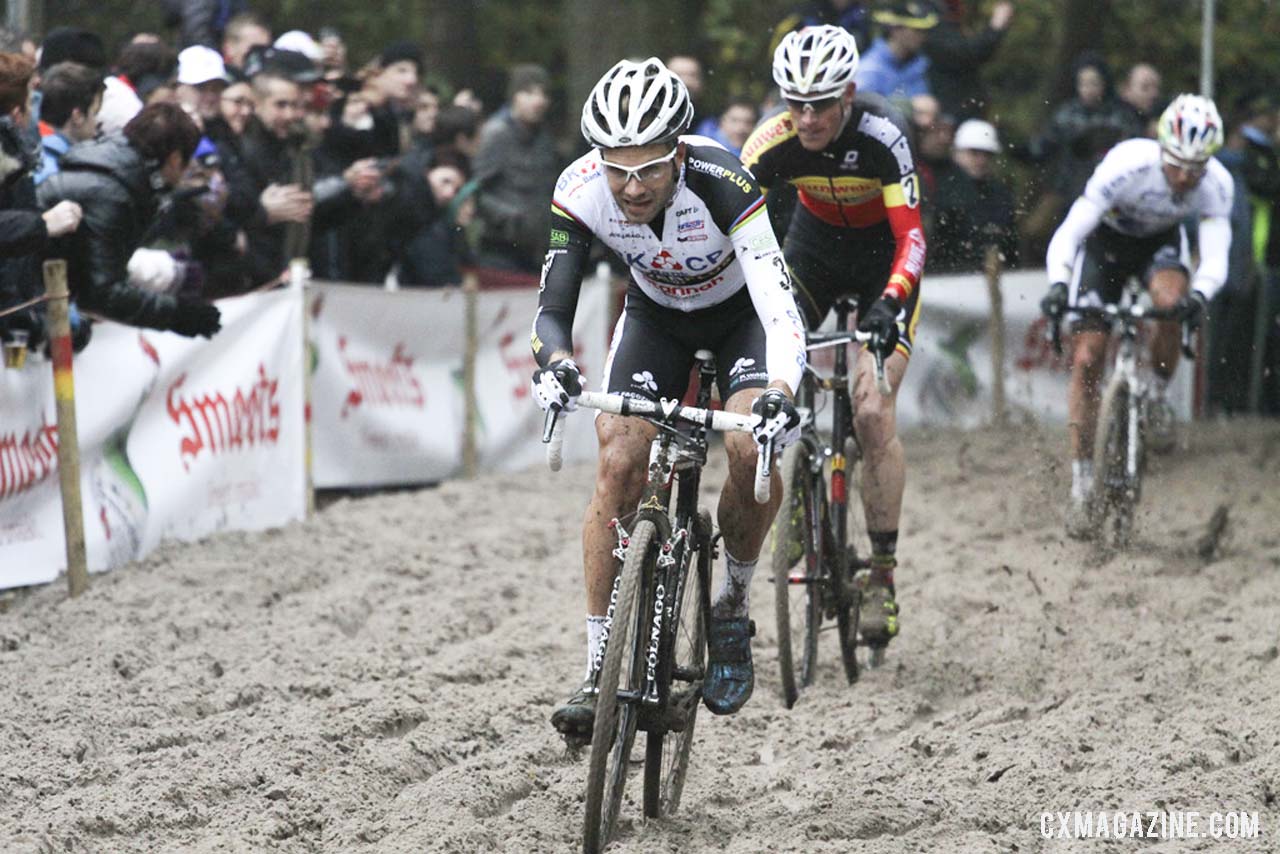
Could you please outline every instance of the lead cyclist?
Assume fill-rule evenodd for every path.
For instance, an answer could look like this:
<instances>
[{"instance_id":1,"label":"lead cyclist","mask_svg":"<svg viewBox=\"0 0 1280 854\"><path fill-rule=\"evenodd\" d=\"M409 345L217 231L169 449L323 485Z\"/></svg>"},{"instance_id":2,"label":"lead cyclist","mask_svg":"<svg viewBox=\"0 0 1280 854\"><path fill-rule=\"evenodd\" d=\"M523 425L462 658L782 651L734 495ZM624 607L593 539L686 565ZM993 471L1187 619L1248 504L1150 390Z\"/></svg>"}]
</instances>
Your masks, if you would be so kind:
<instances>
[{"instance_id":1,"label":"lead cyclist","mask_svg":"<svg viewBox=\"0 0 1280 854\"><path fill-rule=\"evenodd\" d=\"M1118 302L1129 276L1140 276L1156 308L1179 308L1182 320L1194 329L1200 325L1208 302L1225 281L1232 233L1229 220L1234 191L1233 180L1225 167L1211 156L1223 145L1223 124L1213 101L1200 95L1182 94L1174 99L1158 120L1158 139L1129 139L1118 144L1106 154L1049 244L1046 262L1051 288L1041 304L1042 312L1056 323L1069 314L1071 306L1097 307ZM1092 489L1095 430L1109 331L1101 320L1075 322L1075 340L1068 400L1072 461L1072 483L1067 516L1067 533L1080 539L1093 534L1087 499ZM1166 450L1173 445L1173 412L1166 400L1166 389L1179 361L1178 320L1157 323L1150 347L1154 394L1150 430L1152 448ZM1192 275L1185 220L1198 217L1199 263Z\"/></svg>"},{"instance_id":2,"label":"lead cyclist","mask_svg":"<svg viewBox=\"0 0 1280 854\"><path fill-rule=\"evenodd\" d=\"M539 308L533 324L532 347L540 368L533 376L533 396L544 411L554 405L571 412L586 380L573 359L572 324L592 241L597 238L629 265L631 275L624 308L614 331L600 386L607 392L654 400L683 398L698 348L713 351L726 411L756 415L754 435L735 433L724 436L730 467L718 505L718 523L725 541L726 573L713 601L704 702L714 714L729 714L741 708L753 691L748 589L764 539L781 498L777 482L770 503L759 505L752 495L758 446L772 442L777 451L799 435L799 418L791 402L805 363L804 330L791 293L789 275L770 225L760 189L735 156L708 138L684 134L694 113L686 86L655 57L642 62L620 61L597 82L583 107L581 129L592 150L564 170L553 193L550 245L543 268ZM583 555L587 605L587 651L584 677L550 719L560 733L580 737L591 734L607 610L618 565L612 553L618 540L609 523L634 511L646 480L648 450L656 428L636 420L602 413L596 419L599 453L595 488L584 519Z\"/></svg>"}]
</instances>

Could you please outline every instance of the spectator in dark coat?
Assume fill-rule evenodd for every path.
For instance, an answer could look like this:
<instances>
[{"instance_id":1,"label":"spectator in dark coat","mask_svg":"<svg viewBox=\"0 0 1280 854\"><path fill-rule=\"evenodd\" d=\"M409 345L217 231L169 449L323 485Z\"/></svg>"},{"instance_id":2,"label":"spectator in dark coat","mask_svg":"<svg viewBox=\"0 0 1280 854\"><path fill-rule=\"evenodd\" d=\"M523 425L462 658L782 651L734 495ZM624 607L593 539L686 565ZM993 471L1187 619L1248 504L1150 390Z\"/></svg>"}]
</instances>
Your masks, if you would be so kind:
<instances>
[{"instance_id":1,"label":"spectator in dark coat","mask_svg":"<svg viewBox=\"0 0 1280 854\"><path fill-rule=\"evenodd\" d=\"M34 69L30 60L17 53L0 53L0 311L44 293L40 263L42 254L52 239L74 232L81 222L82 210L79 204L69 201L53 206L42 214L37 204L31 173L39 161L28 135L28 92ZM32 308L0 319L0 338L7 338L8 330L21 329L28 333L30 346L37 346L43 333L42 311Z\"/></svg>"},{"instance_id":2,"label":"spectator in dark coat","mask_svg":"<svg viewBox=\"0 0 1280 854\"><path fill-rule=\"evenodd\" d=\"M934 227L930 236L929 268L940 273L981 270L987 247L993 245L999 249L1007 266L1017 262L1017 241L1013 193L995 174L995 162L1001 151L996 129L981 119L971 119L959 125L955 134L953 160L956 168L950 170L940 179L936 193Z\"/></svg>"},{"instance_id":3,"label":"spectator in dark coat","mask_svg":"<svg viewBox=\"0 0 1280 854\"><path fill-rule=\"evenodd\" d=\"M1147 136L1155 137L1155 125L1163 108L1161 101L1162 78L1158 70L1149 63L1139 62L1131 67L1118 89L1118 97L1134 111L1139 125Z\"/></svg>"},{"instance_id":4,"label":"spectator in dark coat","mask_svg":"<svg viewBox=\"0 0 1280 854\"><path fill-rule=\"evenodd\" d=\"M444 153L427 170L425 177L429 186L432 204L430 217L423 227L408 241L400 259L399 282L405 286L441 286L462 284L462 267L470 261L462 231L471 221L475 213L474 183L467 184L464 167L456 155Z\"/></svg>"},{"instance_id":5,"label":"spectator in dark coat","mask_svg":"<svg viewBox=\"0 0 1280 854\"><path fill-rule=\"evenodd\" d=\"M475 161L475 177L479 181L478 214L482 227L479 264L497 269L535 273L539 271L549 226L547 201L561 169L561 161L544 121L550 104L547 90L549 79L546 71L539 66L521 65L512 70L508 89L509 103L484 125L481 134L480 148Z\"/></svg>"},{"instance_id":6,"label":"spectator in dark coat","mask_svg":"<svg viewBox=\"0 0 1280 854\"><path fill-rule=\"evenodd\" d=\"M1010 0L1000 0L993 8L988 24L980 33L967 34L962 27L964 10L962 0L937 0L939 24L929 32L923 51L929 59L928 77L931 93L938 98L943 111L952 115L959 121L984 115L987 104L987 95L980 78L981 67L992 58L1005 37L1013 17L1014 7Z\"/></svg>"},{"instance_id":7,"label":"spectator in dark coat","mask_svg":"<svg viewBox=\"0 0 1280 854\"><path fill-rule=\"evenodd\" d=\"M220 329L220 314L215 305L188 297L150 292L128 284L128 262L135 249L147 242L161 193L179 183L199 142L199 129L180 107L172 104L156 104L146 108L125 126L124 132L74 147L62 158L61 171L39 187L39 204L47 209L63 201L76 201L85 210L82 226L73 236L60 239L50 253L68 259L70 290L81 308L128 324L178 332L187 336L212 336Z\"/></svg>"},{"instance_id":8,"label":"spectator in dark coat","mask_svg":"<svg viewBox=\"0 0 1280 854\"><path fill-rule=\"evenodd\" d=\"M247 55L254 47L266 47L272 45L272 32L264 19L251 12L243 12L230 18L223 33L220 47L224 62L228 69L240 70L244 68Z\"/></svg>"}]
</instances>

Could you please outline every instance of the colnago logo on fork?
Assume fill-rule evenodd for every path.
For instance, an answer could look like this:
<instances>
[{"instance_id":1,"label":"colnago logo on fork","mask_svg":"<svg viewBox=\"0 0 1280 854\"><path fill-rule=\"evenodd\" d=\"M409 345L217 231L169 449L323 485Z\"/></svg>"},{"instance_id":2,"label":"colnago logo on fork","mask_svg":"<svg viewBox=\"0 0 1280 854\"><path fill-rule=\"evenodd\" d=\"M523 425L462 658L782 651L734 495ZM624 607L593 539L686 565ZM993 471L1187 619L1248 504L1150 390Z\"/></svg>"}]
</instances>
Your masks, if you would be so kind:
<instances>
[{"instance_id":1,"label":"colnago logo on fork","mask_svg":"<svg viewBox=\"0 0 1280 854\"><path fill-rule=\"evenodd\" d=\"M657 704L659 700L656 673L661 635L663 613L665 608L665 588L662 584L658 584L655 593L651 634L646 660L646 686L642 701L648 704Z\"/></svg>"}]
</instances>

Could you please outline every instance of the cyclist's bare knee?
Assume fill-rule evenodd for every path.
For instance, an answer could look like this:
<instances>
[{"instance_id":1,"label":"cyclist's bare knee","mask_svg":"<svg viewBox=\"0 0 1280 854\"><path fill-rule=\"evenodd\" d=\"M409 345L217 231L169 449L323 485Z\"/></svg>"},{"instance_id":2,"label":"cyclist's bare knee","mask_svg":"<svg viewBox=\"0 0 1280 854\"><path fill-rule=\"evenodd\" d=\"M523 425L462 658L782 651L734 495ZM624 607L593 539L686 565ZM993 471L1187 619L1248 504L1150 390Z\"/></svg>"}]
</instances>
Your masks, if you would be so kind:
<instances>
[{"instance_id":1,"label":"cyclist's bare knee","mask_svg":"<svg viewBox=\"0 0 1280 854\"><path fill-rule=\"evenodd\" d=\"M627 419L613 415L603 414L598 417L596 425L599 442L599 452L596 482L597 494L609 495L621 499L625 496L638 496L645 480L648 449L653 433L651 428L634 419Z\"/></svg>"},{"instance_id":2,"label":"cyclist's bare knee","mask_svg":"<svg viewBox=\"0 0 1280 854\"><path fill-rule=\"evenodd\" d=\"M751 482L754 476L757 453L756 443L750 434L733 432L723 434L730 467L736 480L743 482ZM741 414L749 414L753 403L763 392L764 388L752 388L735 392L724 405L726 411Z\"/></svg>"},{"instance_id":3,"label":"cyclist's bare knee","mask_svg":"<svg viewBox=\"0 0 1280 854\"><path fill-rule=\"evenodd\" d=\"M1100 372L1104 364L1107 342L1107 333L1089 330L1077 333L1073 353L1073 366L1078 370L1083 371L1086 377L1093 377Z\"/></svg>"}]
</instances>

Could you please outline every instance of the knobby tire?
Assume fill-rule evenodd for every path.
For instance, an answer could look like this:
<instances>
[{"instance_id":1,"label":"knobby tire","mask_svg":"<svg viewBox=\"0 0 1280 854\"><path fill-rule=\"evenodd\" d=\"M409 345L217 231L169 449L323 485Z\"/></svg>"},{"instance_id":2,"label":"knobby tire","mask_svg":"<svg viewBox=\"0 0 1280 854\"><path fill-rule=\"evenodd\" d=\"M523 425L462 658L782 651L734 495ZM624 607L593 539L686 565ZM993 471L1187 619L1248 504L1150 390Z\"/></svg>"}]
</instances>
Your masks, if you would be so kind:
<instances>
[{"instance_id":1,"label":"knobby tire","mask_svg":"<svg viewBox=\"0 0 1280 854\"><path fill-rule=\"evenodd\" d=\"M822 567L821 543L822 539L824 496L816 487L823 482L809 471L813 451L806 443L800 442L785 450L780 473L783 485L782 500L774 531L772 560L774 577L777 638L783 698L788 709L794 706L801 689L812 683L817 658L818 634L822 619L819 575ZM799 562L804 566L803 577L807 583L790 584L792 570ZM803 609L793 613L793 604L803 604Z\"/></svg>"},{"instance_id":2,"label":"knobby tire","mask_svg":"<svg viewBox=\"0 0 1280 854\"><path fill-rule=\"evenodd\" d=\"M635 738L639 709L636 702L619 703L617 694L625 660L629 662L625 689L640 691L643 671L643 635L638 624L645 617L637 606L646 564L655 561L658 545L654 522L642 520L632 533L621 573L617 600L601 670L587 780L583 849L586 854L598 854L610 842L615 829L625 786L631 748Z\"/></svg>"}]
</instances>

